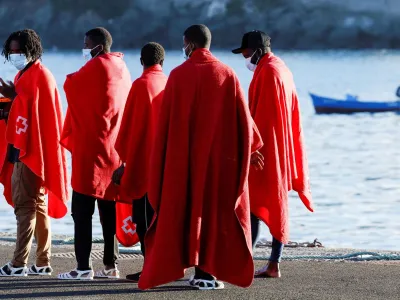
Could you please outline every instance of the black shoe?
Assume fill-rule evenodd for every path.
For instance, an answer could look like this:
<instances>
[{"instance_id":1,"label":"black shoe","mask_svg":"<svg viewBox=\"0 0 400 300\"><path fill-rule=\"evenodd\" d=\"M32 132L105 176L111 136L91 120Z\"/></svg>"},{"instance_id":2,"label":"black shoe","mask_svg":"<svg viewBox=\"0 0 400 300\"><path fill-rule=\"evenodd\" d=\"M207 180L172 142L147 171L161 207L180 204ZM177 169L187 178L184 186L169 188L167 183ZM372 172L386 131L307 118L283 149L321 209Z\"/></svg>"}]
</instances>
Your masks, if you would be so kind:
<instances>
[{"instance_id":1,"label":"black shoe","mask_svg":"<svg viewBox=\"0 0 400 300\"><path fill-rule=\"evenodd\" d=\"M133 282L138 283L139 280L142 272L137 272L139 273L130 274L129 273L126 277L126 279Z\"/></svg>"}]
</instances>

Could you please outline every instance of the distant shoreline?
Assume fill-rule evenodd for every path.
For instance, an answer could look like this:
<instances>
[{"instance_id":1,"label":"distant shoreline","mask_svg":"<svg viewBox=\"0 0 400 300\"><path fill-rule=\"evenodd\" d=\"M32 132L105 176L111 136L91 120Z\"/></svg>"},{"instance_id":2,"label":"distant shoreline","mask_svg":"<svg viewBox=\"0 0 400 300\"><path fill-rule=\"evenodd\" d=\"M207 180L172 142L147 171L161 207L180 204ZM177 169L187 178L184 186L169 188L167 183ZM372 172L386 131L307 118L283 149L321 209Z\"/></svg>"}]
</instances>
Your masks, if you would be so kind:
<instances>
[{"instance_id":1,"label":"distant shoreline","mask_svg":"<svg viewBox=\"0 0 400 300\"><path fill-rule=\"evenodd\" d=\"M375 53L379 54L392 53L400 53L400 49L388 49L384 48L378 49L379 48L351 49L342 48L334 49L333 48L327 49L293 49L273 48L272 51L276 53L280 52L291 53L319 53L317 54L341 53L345 54L352 53ZM44 50L44 56L47 54L64 54L62 53L70 54L68 53L74 54L81 55L81 49L73 48L65 48L59 49L49 48ZM112 52L134 53L140 56L140 48L113 48ZM221 52L226 52L231 53L231 48L211 47L211 51L216 53ZM165 48L165 50L168 54L168 52L181 53L181 49L171 48ZM237 57L241 57L236 55L232 54L232 56Z\"/></svg>"},{"instance_id":2,"label":"distant shoreline","mask_svg":"<svg viewBox=\"0 0 400 300\"><path fill-rule=\"evenodd\" d=\"M125 0L114 0L112 6L98 5L98 0L87 0L72 4L65 1L51 0L46 1L36 0L25 0L15 1L7 0L0 3L0 25L3 29L0 33L0 41L3 42L11 32L28 27L33 29L39 33L46 48L51 48L53 45L61 49L74 49L82 44L85 32L91 28L101 26L105 27L112 33L115 48L141 48L146 42L155 41L160 43L167 49L179 49L182 45L183 32L188 26L198 23L206 24L213 32L213 45L226 48L237 47L244 33L256 29L264 31L271 36L273 48L290 50L333 49L400 49L400 12L394 0L379 0L391 5L378 5L377 0L353 1L351 5L345 1L287 0L261 1L257 0L199 0L195 1L179 0L139 0L135 1ZM16 16L14 11L25 11L30 13Z\"/></svg>"}]
</instances>

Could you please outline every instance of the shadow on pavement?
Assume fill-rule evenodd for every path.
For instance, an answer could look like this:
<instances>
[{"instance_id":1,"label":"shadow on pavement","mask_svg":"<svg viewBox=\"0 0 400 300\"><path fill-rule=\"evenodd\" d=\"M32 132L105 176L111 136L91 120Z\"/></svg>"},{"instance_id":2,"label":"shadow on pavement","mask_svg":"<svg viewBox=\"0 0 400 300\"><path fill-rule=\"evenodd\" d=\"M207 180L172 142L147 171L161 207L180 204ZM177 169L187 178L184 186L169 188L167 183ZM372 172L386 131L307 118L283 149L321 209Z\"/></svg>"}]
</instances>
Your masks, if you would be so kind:
<instances>
[{"instance_id":1,"label":"shadow on pavement","mask_svg":"<svg viewBox=\"0 0 400 300\"><path fill-rule=\"evenodd\" d=\"M184 285L180 286L167 286L157 287L150 290L144 291L138 289L136 284L123 280L107 280L85 281L64 281L50 278L48 279L24 279L20 280L0 279L0 290L10 290L10 293L4 295L0 295L0 299L42 298L47 298L71 296L85 296L108 295L126 294L145 293L194 291L194 289L189 286ZM83 287L87 288L84 290L64 290L66 289L81 288ZM43 289L46 289L50 291L43 291ZM95 289L90 290L91 286ZM40 288L42 291L36 291ZM26 293L22 292L26 289ZM31 291L35 289L35 293Z\"/></svg>"}]
</instances>

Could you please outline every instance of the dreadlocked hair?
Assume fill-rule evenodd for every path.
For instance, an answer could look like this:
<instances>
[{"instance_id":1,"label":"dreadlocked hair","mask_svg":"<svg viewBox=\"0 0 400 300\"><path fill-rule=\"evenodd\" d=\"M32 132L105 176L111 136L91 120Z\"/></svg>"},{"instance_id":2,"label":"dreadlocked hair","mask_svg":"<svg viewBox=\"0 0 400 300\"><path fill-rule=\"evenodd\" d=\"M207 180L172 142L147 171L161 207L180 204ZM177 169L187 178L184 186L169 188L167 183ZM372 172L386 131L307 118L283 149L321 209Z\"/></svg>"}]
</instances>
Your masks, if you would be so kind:
<instances>
[{"instance_id":1,"label":"dreadlocked hair","mask_svg":"<svg viewBox=\"0 0 400 300\"><path fill-rule=\"evenodd\" d=\"M10 47L11 41L16 41L19 43L20 49L27 57L34 61L42 58L43 50L40 37L34 30L30 29L26 29L18 31L12 33L5 42L3 47L2 54L8 61L9 59L10 51Z\"/></svg>"}]
</instances>

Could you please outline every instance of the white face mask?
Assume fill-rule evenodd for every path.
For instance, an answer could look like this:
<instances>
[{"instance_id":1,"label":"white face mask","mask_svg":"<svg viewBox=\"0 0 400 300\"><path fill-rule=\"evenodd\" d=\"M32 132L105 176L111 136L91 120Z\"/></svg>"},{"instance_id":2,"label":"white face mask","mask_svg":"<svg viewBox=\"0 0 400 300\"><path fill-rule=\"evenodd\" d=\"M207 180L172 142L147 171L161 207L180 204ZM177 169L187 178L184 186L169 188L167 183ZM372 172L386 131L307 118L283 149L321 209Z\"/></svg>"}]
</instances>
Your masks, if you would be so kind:
<instances>
[{"instance_id":1,"label":"white face mask","mask_svg":"<svg viewBox=\"0 0 400 300\"><path fill-rule=\"evenodd\" d=\"M10 63L16 67L19 71L23 70L28 64L29 62L27 59L25 54L10 54L9 57Z\"/></svg>"},{"instance_id":2,"label":"white face mask","mask_svg":"<svg viewBox=\"0 0 400 300\"><path fill-rule=\"evenodd\" d=\"M251 71L254 72L257 66L258 60L260 59L258 59L256 64L251 63L252 58L256 52L254 52L252 56L245 59L245 63L247 68Z\"/></svg>"},{"instance_id":3,"label":"white face mask","mask_svg":"<svg viewBox=\"0 0 400 300\"><path fill-rule=\"evenodd\" d=\"M186 61L190 56L192 52L191 50L190 52L187 56L186 51L186 50L189 46L188 44L186 47L182 48L183 52L183 56Z\"/></svg>"},{"instance_id":4,"label":"white face mask","mask_svg":"<svg viewBox=\"0 0 400 300\"><path fill-rule=\"evenodd\" d=\"M97 45L97 46L91 49L82 49L82 54L85 60L86 61L90 61L88 60L92 59L91 52L92 51L98 47L99 46L101 45ZM92 58L94 58L101 52L99 52Z\"/></svg>"}]
</instances>

